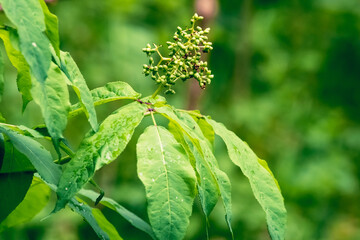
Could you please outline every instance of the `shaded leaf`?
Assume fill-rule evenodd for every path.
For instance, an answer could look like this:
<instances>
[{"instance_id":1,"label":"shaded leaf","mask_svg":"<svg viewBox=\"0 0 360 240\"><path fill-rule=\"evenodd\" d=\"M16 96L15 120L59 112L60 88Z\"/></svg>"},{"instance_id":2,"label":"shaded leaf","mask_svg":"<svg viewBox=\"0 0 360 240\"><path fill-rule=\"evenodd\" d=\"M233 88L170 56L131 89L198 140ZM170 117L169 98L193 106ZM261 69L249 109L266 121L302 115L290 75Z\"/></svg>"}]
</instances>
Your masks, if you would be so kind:
<instances>
[{"instance_id":1,"label":"shaded leaf","mask_svg":"<svg viewBox=\"0 0 360 240\"><path fill-rule=\"evenodd\" d=\"M267 170L268 168L264 167L264 163L260 161L254 152L249 147L246 143L245 143L232 132L227 129L224 125L213 120L206 118L209 124L213 126L215 133L223 139L227 147L230 157L234 164L240 167L245 176L249 179L254 195L262 207L265 212L269 231L272 239L284 239L286 220L286 211L283 198L279 189L276 181L271 173Z\"/></svg>"},{"instance_id":2,"label":"shaded leaf","mask_svg":"<svg viewBox=\"0 0 360 240\"><path fill-rule=\"evenodd\" d=\"M29 172L20 172L16 173L0 173L0 190L1 194L0 201L0 223L23 201L24 197L30 186L33 177L33 173Z\"/></svg>"},{"instance_id":3,"label":"shaded leaf","mask_svg":"<svg viewBox=\"0 0 360 240\"><path fill-rule=\"evenodd\" d=\"M128 84L124 82L119 81L117 82L112 82L108 83L103 87L101 87L91 90L91 93L93 100L95 106L103 104L109 102L117 100L126 99L134 99L132 100L138 99L141 95L141 94L134 91L132 87ZM76 104L74 104L71 109L70 115L68 116L73 117L81 113L82 109L80 103Z\"/></svg>"},{"instance_id":4,"label":"shaded leaf","mask_svg":"<svg viewBox=\"0 0 360 240\"><path fill-rule=\"evenodd\" d=\"M4 141L4 150L3 163L0 170L0 173L13 173L17 172L34 171L34 167L33 166L26 156L19 152L8 139L7 141Z\"/></svg>"},{"instance_id":5,"label":"shaded leaf","mask_svg":"<svg viewBox=\"0 0 360 240\"><path fill-rule=\"evenodd\" d=\"M51 192L49 187L38 178L34 177L31 185L28 191L25 196L24 200L18 205L14 211L10 213L4 221L0 223L0 232L8 228L22 224L29 221L41 211L45 207L49 200L50 194Z\"/></svg>"},{"instance_id":6,"label":"shaded leaf","mask_svg":"<svg viewBox=\"0 0 360 240\"><path fill-rule=\"evenodd\" d=\"M58 20L57 16L51 13L48 8L44 0L39 0L40 3L42 8L45 19L46 30L45 32L53 47L57 56L60 57L60 50L59 46L60 44L59 37L58 24Z\"/></svg>"},{"instance_id":7,"label":"shaded leaf","mask_svg":"<svg viewBox=\"0 0 360 240\"><path fill-rule=\"evenodd\" d=\"M152 229L150 225L136 215L125 208L112 199L111 198L103 197L100 202L103 205L117 212L118 213L125 219L135 227L143 231L153 238L153 239L157 239L156 238ZM91 199L94 203L95 202L99 195L99 194L91 190L87 190L83 189L79 191L79 194L86 197Z\"/></svg>"},{"instance_id":8,"label":"shaded leaf","mask_svg":"<svg viewBox=\"0 0 360 240\"><path fill-rule=\"evenodd\" d=\"M156 236L160 239L183 239L189 223L189 218L192 211L192 206L195 195L195 174L183 148L168 130L159 126L149 126L139 138L137 145L137 151L138 165L137 163L138 176L145 186L148 205L148 213L151 224Z\"/></svg>"},{"instance_id":9,"label":"shaded leaf","mask_svg":"<svg viewBox=\"0 0 360 240\"><path fill-rule=\"evenodd\" d=\"M9 27L6 28L8 30L0 29L0 38L3 40L6 52L12 65L16 68L18 73L17 76L17 84L19 92L22 94L23 106L23 110L25 110L26 105L32 100L31 91L32 86L31 81L30 69L28 64L19 49L18 42L18 36L16 30Z\"/></svg>"},{"instance_id":10,"label":"shaded leaf","mask_svg":"<svg viewBox=\"0 0 360 240\"><path fill-rule=\"evenodd\" d=\"M74 198L69 202L70 209L71 208L85 219L93 229L100 239L108 240L117 239L122 239L119 235L115 228L104 216L99 209L92 208L82 201L80 202Z\"/></svg>"},{"instance_id":11,"label":"shaded leaf","mask_svg":"<svg viewBox=\"0 0 360 240\"><path fill-rule=\"evenodd\" d=\"M71 199L94 174L95 170L96 170L116 159L124 149L131 138L135 129L142 120L147 107L144 105L134 102L119 109L107 117L100 126L98 132L91 131L83 140L73 159L68 163L61 177L57 192L58 196L58 201L56 205L55 211L59 210L65 206L67 202Z\"/></svg>"},{"instance_id":12,"label":"shaded leaf","mask_svg":"<svg viewBox=\"0 0 360 240\"><path fill-rule=\"evenodd\" d=\"M61 174L60 166L56 165L53 161L51 154L39 143L30 137L22 135L3 124L0 124L0 132L1 132L8 136L10 140L16 149L21 153L26 156L41 176L47 183L57 185Z\"/></svg>"},{"instance_id":13,"label":"shaded leaf","mask_svg":"<svg viewBox=\"0 0 360 240\"><path fill-rule=\"evenodd\" d=\"M31 69L32 73L38 81L43 83L46 79L51 60L50 43L45 34L46 28L44 20L44 15L40 4L38 0L19 0L15 1L11 0L0 0L3 9L6 15L15 26L17 27L20 41L20 49Z\"/></svg>"},{"instance_id":14,"label":"shaded leaf","mask_svg":"<svg viewBox=\"0 0 360 240\"><path fill-rule=\"evenodd\" d=\"M51 66L48 73L48 77L45 82L37 81L33 81L33 87L31 92L35 102L40 106L45 123L47 127L49 133L55 142L64 137L62 133L66 127L67 123L67 118L70 107L69 96L67 86L65 81L65 77L60 70L55 64L51 63Z\"/></svg>"},{"instance_id":15,"label":"shaded leaf","mask_svg":"<svg viewBox=\"0 0 360 240\"><path fill-rule=\"evenodd\" d=\"M79 99L82 109L85 113L93 130L96 131L98 130L98 125L96 113L92 96L84 78L83 77L75 62L72 58L69 53L65 52L61 52L62 66L66 68L66 74L70 82L70 84L73 88Z\"/></svg>"}]
</instances>

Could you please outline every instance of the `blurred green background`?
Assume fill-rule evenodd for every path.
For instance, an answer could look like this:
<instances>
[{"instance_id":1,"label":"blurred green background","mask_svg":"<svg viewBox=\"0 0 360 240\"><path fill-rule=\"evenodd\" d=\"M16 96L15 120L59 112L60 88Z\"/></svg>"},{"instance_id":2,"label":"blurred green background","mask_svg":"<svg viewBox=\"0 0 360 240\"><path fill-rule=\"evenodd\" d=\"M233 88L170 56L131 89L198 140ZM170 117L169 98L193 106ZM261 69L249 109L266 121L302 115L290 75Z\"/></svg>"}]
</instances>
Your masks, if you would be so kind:
<instances>
[{"instance_id":1,"label":"blurred green background","mask_svg":"<svg viewBox=\"0 0 360 240\"><path fill-rule=\"evenodd\" d=\"M197 98L198 90L190 91L195 85L176 86L177 94L168 98L169 103L181 108L197 106L202 112L225 124L250 145L260 158L267 160L281 187L288 213L287 240L356 240L360 239L360 80L360 2L356 0L247 0L237 1L183 0L171 1L149 0L59 0L50 5L50 10L58 16L60 25L61 49L70 52L79 66L91 89L112 81L126 81L144 95L152 94L156 87L152 81L142 75L142 65L148 61L141 49L148 43L164 44L172 35L178 25L186 26L195 11L206 16L205 25L211 27L210 39L215 46L208 59L215 76L212 84ZM215 152L222 170L227 172L232 182L233 224L235 239L258 240L269 239L263 211L253 196L248 182L239 169L227 159L225 145L217 138ZM140 216L146 219L146 203L144 189L136 174L135 146L137 137L149 123L147 119L136 132L133 139L118 160L98 173L96 179L108 195ZM0 239L46 239L55 240L98 239L90 228L78 215L67 210L40 221L53 208L52 204L30 223L0 234ZM9 123L31 126L42 122L34 103L30 103L26 111L21 114L21 98L15 86L16 71L8 63L6 70L5 94L0 110ZM210 239L231 239L226 225L222 206L220 202L210 217ZM140 232L110 210L102 209L124 239L148 239L147 235ZM206 239L204 219L196 199L186 239ZM90 128L85 118L81 116L71 121L65 133L75 150L84 134ZM99 121L125 102L98 107Z\"/></svg>"}]
</instances>

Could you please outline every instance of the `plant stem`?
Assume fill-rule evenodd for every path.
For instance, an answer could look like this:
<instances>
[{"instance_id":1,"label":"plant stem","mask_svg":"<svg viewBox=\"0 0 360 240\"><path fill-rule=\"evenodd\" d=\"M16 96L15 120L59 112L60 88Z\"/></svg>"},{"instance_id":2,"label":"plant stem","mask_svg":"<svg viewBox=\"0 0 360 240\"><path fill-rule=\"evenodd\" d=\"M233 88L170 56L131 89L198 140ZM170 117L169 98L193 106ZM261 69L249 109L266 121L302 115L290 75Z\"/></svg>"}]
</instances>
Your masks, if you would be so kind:
<instances>
[{"instance_id":1,"label":"plant stem","mask_svg":"<svg viewBox=\"0 0 360 240\"><path fill-rule=\"evenodd\" d=\"M158 126L157 125L156 121L154 117L153 111L150 112L154 125L154 126Z\"/></svg>"},{"instance_id":2,"label":"plant stem","mask_svg":"<svg viewBox=\"0 0 360 240\"><path fill-rule=\"evenodd\" d=\"M164 85L162 84L160 84L156 91L153 93L151 97L154 98L157 96L162 89Z\"/></svg>"}]
</instances>

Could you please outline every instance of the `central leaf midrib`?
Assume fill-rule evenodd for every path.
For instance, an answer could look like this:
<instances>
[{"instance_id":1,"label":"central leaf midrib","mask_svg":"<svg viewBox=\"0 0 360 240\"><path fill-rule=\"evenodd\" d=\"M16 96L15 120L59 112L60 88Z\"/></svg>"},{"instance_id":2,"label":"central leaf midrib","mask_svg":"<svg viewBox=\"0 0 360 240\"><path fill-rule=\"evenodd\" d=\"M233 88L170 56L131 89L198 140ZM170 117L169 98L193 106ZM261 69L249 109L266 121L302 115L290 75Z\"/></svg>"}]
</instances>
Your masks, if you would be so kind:
<instances>
[{"instance_id":1,"label":"central leaf midrib","mask_svg":"<svg viewBox=\"0 0 360 240\"><path fill-rule=\"evenodd\" d=\"M156 129L156 131L160 146L162 160L162 164L163 164L165 171L166 183L168 206L169 204L168 211L169 215L170 229L171 230L172 226L171 208L170 199L169 183L168 172L167 167L166 169L165 158L164 151L161 138L160 135L160 133L157 125L154 125ZM171 232L170 230L169 235L170 233Z\"/></svg>"}]
</instances>

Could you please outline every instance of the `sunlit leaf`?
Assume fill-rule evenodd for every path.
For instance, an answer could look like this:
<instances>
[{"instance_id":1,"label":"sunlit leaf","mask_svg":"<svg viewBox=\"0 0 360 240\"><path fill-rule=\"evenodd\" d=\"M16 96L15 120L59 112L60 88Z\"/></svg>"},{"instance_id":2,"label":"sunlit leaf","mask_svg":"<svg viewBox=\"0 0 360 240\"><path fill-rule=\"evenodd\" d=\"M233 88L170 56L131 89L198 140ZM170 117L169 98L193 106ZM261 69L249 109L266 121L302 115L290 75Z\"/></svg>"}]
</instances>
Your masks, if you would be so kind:
<instances>
[{"instance_id":1,"label":"sunlit leaf","mask_svg":"<svg viewBox=\"0 0 360 240\"><path fill-rule=\"evenodd\" d=\"M189 218L192 211L192 206L195 194L195 176L194 171L190 163L182 146L178 143L170 132L164 128L159 126L149 126L139 138L137 145L138 169L138 175L145 186L148 205L148 213L151 224L156 236L160 239L182 239L184 236L189 223Z\"/></svg>"},{"instance_id":2,"label":"sunlit leaf","mask_svg":"<svg viewBox=\"0 0 360 240\"><path fill-rule=\"evenodd\" d=\"M66 70L66 74L69 79L70 83L78 97L81 106L86 115L93 130L96 131L98 130L98 125L96 113L92 96L84 78L83 77L75 62L72 58L69 53L65 52L61 52L61 59L64 66Z\"/></svg>"},{"instance_id":3,"label":"sunlit leaf","mask_svg":"<svg viewBox=\"0 0 360 240\"><path fill-rule=\"evenodd\" d=\"M58 200L55 211L59 210L65 206L67 202L71 199L94 174L95 170L96 170L116 159L125 148L132 136L135 129L141 121L147 108L146 104L141 104L134 102L119 109L107 117L100 126L98 132L91 131L83 140L73 159L68 163L61 177L57 193L58 195Z\"/></svg>"},{"instance_id":4,"label":"sunlit leaf","mask_svg":"<svg viewBox=\"0 0 360 240\"><path fill-rule=\"evenodd\" d=\"M260 162L257 156L249 147L246 143L245 143L232 132L227 129L224 125L208 118L205 119L213 126L215 133L223 139L228 149L229 155L234 164L240 167L245 176L249 179L254 195L266 213L266 217L269 231L272 239L284 239L286 220L286 211L283 198L279 189L276 181L271 173L264 167L264 163Z\"/></svg>"},{"instance_id":5,"label":"sunlit leaf","mask_svg":"<svg viewBox=\"0 0 360 240\"><path fill-rule=\"evenodd\" d=\"M5 13L12 23L17 27L20 41L20 49L31 69L32 73L38 81L43 83L46 79L51 60L50 43L44 32L46 31L45 19L39 0L0 0L0 2Z\"/></svg>"},{"instance_id":6,"label":"sunlit leaf","mask_svg":"<svg viewBox=\"0 0 360 240\"><path fill-rule=\"evenodd\" d=\"M60 57L60 51L59 47L60 43L59 38L58 23L58 19L55 15L50 12L44 0L39 0L40 3L44 14L45 20L46 30L45 32L53 47L55 51L57 56Z\"/></svg>"},{"instance_id":7,"label":"sunlit leaf","mask_svg":"<svg viewBox=\"0 0 360 240\"><path fill-rule=\"evenodd\" d=\"M8 228L22 224L27 222L31 220L35 216L45 207L49 200L50 194L50 188L43 182L39 178L34 177L31 185L28 191L25 196L24 200L17 206L15 210L10 213L4 221L0 223L0 232Z\"/></svg>"},{"instance_id":8,"label":"sunlit leaf","mask_svg":"<svg viewBox=\"0 0 360 240\"><path fill-rule=\"evenodd\" d=\"M1 132L8 136L10 140L16 149L21 153L26 156L35 168L40 175L47 183L57 185L61 172L60 167L54 163L51 154L39 143L30 137L20 134L6 126L7 125L0 124L0 132Z\"/></svg>"},{"instance_id":9,"label":"sunlit leaf","mask_svg":"<svg viewBox=\"0 0 360 240\"><path fill-rule=\"evenodd\" d=\"M16 173L0 173L0 191L2 196L0 198L0 223L21 203L24 198L26 193L28 190L32 181L33 176L33 172L18 172Z\"/></svg>"},{"instance_id":10,"label":"sunlit leaf","mask_svg":"<svg viewBox=\"0 0 360 240\"><path fill-rule=\"evenodd\" d=\"M156 238L152 229L150 225L136 215L125 208L112 199L111 198L103 197L100 202L103 205L115 211L135 227L143 231L153 238L153 239L157 239ZM79 194L86 197L91 199L94 203L95 202L99 195L99 194L91 190L87 190L83 189L79 191Z\"/></svg>"},{"instance_id":11,"label":"sunlit leaf","mask_svg":"<svg viewBox=\"0 0 360 240\"><path fill-rule=\"evenodd\" d=\"M75 199L71 199L69 203L70 208L71 208L76 212L79 214L88 222L100 239L107 240L120 240L122 239L119 235L115 228L105 217L99 209L93 208L92 208L82 201L79 202L79 201Z\"/></svg>"},{"instance_id":12,"label":"sunlit leaf","mask_svg":"<svg viewBox=\"0 0 360 240\"><path fill-rule=\"evenodd\" d=\"M138 99L141 95L141 94L134 91L132 87L128 84L124 82L118 81L120 82L112 82L108 83L103 87L101 87L91 90L91 93L93 100L95 106L103 104L109 102L117 100L126 99L134 99L132 100ZM73 105L69 116L72 117L77 115L81 113L82 109L80 103Z\"/></svg>"},{"instance_id":13,"label":"sunlit leaf","mask_svg":"<svg viewBox=\"0 0 360 240\"><path fill-rule=\"evenodd\" d=\"M17 84L19 91L22 95L23 103L23 111L27 105L32 99L31 92L31 80L30 69L28 64L19 49L18 42L18 36L16 30L9 27L6 28L8 30L0 29L0 38L3 40L6 52L12 65L16 68L18 73L17 76Z\"/></svg>"}]
</instances>

